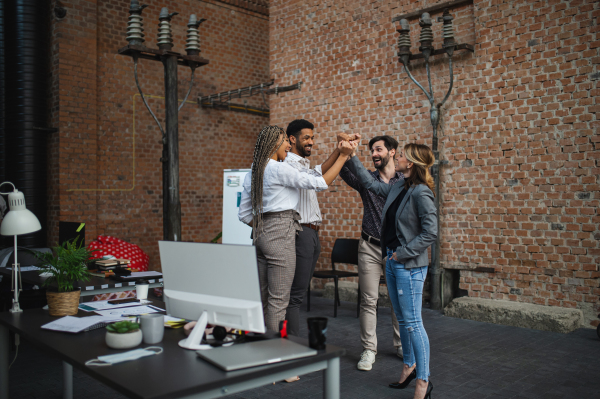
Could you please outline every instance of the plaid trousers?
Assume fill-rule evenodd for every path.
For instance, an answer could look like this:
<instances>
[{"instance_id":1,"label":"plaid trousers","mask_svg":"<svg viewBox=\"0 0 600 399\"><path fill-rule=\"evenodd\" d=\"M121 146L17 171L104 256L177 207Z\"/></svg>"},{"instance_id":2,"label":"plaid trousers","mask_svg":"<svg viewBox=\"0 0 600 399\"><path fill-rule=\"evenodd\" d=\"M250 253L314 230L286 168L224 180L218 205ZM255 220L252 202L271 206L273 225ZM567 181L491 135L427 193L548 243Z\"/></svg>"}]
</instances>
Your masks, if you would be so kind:
<instances>
[{"instance_id":1,"label":"plaid trousers","mask_svg":"<svg viewBox=\"0 0 600 399\"><path fill-rule=\"evenodd\" d=\"M279 332L279 323L284 320L289 302L292 282L294 278L296 263L296 251L295 244L297 231L302 229L299 223L300 215L292 209L280 212L264 213L263 218L263 229L254 243L256 247L263 312L267 329Z\"/></svg>"}]
</instances>

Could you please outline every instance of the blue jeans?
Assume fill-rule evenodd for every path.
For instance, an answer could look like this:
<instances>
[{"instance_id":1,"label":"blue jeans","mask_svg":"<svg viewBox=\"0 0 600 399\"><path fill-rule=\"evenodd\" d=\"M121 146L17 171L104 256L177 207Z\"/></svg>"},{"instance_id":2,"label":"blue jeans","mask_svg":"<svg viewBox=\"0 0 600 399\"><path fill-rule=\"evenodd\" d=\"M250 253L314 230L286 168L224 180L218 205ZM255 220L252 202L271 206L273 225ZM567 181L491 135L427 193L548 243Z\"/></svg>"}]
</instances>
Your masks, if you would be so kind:
<instances>
[{"instance_id":1,"label":"blue jeans","mask_svg":"<svg viewBox=\"0 0 600 399\"><path fill-rule=\"evenodd\" d=\"M395 261L392 257L393 251L387 250L388 259L386 263L386 278L390 299L399 324L400 334L403 352L404 363L411 368L416 362L416 373L418 379L428 381L429 371L430 350L428 337L423 324L421 312L424 281L427 273L427 266L417 268L405 269L404 265Z\"/></svg>"}]
</instances>

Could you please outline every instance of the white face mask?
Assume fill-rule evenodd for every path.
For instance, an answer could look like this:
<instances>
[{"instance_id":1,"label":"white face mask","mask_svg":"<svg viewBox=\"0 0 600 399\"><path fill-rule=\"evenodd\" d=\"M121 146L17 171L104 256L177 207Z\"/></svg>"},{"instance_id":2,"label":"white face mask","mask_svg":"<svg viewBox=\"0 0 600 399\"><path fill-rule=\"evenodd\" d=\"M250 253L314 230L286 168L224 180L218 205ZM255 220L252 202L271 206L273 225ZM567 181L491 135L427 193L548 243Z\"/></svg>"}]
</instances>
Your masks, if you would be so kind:
<instances>
[{"instance_id":1,"label":"white face mask","mask_svg":"<svg viewBox=\"0 0 600 399\"><path fill-rule=\"evenodd\" d=\"M119 363L127 361L134 360L144 357L148 356L155 355L162 353L163 349L159 347L146 347L148 348L137 349L125 352L110 355L98 356L98 358L87 361L84 365L91 366L108 366Z\"/></svg>"}]
</instances>

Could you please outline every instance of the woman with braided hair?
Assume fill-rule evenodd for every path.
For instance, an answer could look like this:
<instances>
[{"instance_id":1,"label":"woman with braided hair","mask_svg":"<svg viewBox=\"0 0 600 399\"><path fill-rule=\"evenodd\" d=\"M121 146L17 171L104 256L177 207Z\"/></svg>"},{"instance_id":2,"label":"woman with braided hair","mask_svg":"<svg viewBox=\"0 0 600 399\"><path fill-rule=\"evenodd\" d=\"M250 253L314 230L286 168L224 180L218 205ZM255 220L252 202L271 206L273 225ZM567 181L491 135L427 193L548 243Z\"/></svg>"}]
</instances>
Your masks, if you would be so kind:
<instances>
[{"instance_id":1,"label":"woman with braided hair","mask_svg":"<svg viewBox=\"0 0 600 399\"><path fill-rule=\"evenodd\" d=\"M299 189L307 189L319 191L325 190L339 173L355 146L347 141L341 142L338 146L340 155L332 166L319 177L304 173L283 162L291 146L283 129L277 126L268 126L261 129L255 146L251 171L245 178L238 216L241 221L253 227L253 242L256 247L263 308L266 326L269 330L279 331L279 322L284 321L294 275L296 258L295 247L296 231L303 229L299 223L300 217L296 209L300 194Z\"/></svg>"},{"instance_id":2,"label":"woman with braided hair","mask_svg":"<svg viewBox=\"0 0 600 399\"><path fill-rule=\"evenodd\" d=\"M424 328L421 314L423 287L429 262L427 248L435 242L438 232L433 190L433 179L429 171L435 160L432 150L426 145L410 143L404 146L404 150L398 152L396 170L404 175L404 179L400 179L392 186L375 180L354 155L348 163L349 168L369 191L386 198L386 202L382 212L381 243L382 257L386 259L386 278L390 299L399 324L403 355L404 365L399 381L388 384L392 388L404 390L413 379L417 379L414 399L430 398L433 385L429 379L429 363L430 353L428 336Z\"/></svg>"}]
</instances>

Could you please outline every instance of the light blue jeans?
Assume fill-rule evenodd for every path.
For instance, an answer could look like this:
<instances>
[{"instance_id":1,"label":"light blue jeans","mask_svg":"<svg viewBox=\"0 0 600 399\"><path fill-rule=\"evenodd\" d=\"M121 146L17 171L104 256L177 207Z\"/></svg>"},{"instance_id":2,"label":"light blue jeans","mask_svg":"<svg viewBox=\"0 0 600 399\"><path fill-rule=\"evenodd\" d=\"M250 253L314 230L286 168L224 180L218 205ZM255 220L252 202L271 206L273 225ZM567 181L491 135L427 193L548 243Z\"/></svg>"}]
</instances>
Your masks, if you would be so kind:
<instances>
[{"instance_id":1,"label":"light blue jeans","mask_svg":"<svg viewBox=\"0 0 600 399\"><path fill-rule=\"evenodd\" d=\"M421 312L424 281L427 273L427 266L417 268L405 269L404 265L395 261L392 257L393 251L387 250L388 259L386 263L386 278L390 299L399 324L400 334L403 352L404 364L412 367L416 362L416 373L418 379L428 381L429 373L430 349L428 337L423 324Z\"/></svg>"}]
</instances>

